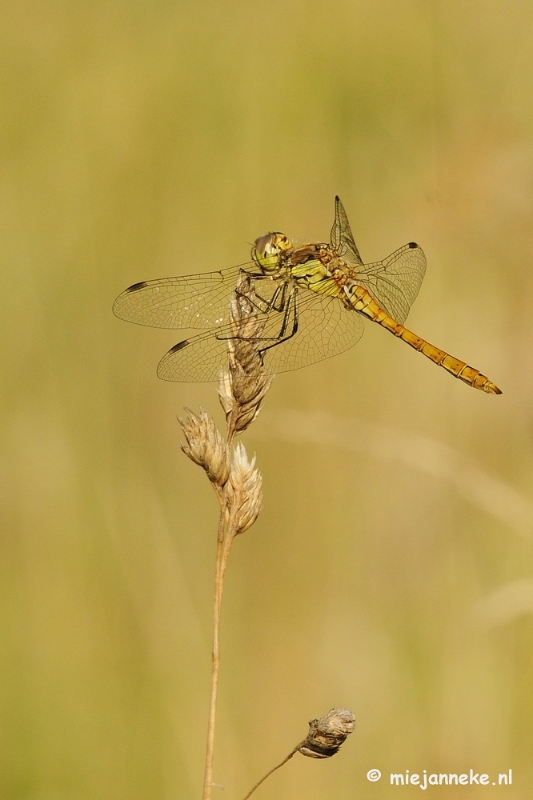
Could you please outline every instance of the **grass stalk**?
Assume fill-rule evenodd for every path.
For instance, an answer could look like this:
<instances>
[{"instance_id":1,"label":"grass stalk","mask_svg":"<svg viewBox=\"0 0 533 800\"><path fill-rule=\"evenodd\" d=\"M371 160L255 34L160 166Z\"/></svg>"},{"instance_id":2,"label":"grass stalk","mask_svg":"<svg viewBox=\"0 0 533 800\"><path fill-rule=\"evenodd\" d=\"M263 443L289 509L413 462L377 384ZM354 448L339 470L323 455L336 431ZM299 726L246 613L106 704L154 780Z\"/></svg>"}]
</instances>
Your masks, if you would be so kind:
<instances>
[{"instance_id":1,"label":"grass stalk","mask_svg":"<svg viewBox=\"0 0 533 800\"><path fill-rule=\"evenodd\" d=\"M255 465L255 458L249 459L242 444L233 445L235 437L246 430L256 417L262 402L272 382L272 376L265 371L259 346L262 323L257 319L257 307L249 298L250 286L249 279L243 277L229 305L234 337L228 340L228 370L221 374L218 388L219 398L226 417L226 437L220 434L211 418L202 410L198 416L189 410L187 418L179 420L187 442L181 446L186 455L205 470L219 500L220 510L217 536L213 622L212 666L203 794L203 800L212 800L216 716L220 663L220 624L224 579L232 543L236 536L245 532L256 520L262 504L262 479Z\"/></svg>"}]
</instances>

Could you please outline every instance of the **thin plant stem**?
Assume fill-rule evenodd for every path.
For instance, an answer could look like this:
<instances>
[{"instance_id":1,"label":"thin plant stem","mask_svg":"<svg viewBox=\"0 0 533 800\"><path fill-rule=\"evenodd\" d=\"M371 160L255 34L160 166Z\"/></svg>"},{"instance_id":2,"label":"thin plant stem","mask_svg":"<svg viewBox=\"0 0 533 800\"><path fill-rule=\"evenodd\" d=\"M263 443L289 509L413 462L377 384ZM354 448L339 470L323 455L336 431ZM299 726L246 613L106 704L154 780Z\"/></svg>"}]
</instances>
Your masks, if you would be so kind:
<instances>
[{"instance_id":1,"label":"thin plant stem","mask_svg":"<svg viewBox=\"0 0 533 800\"><path fill-rule=\"evenodd\" d=\"M217 536L211 683L203 794L203 800L211 800L213 781L213 768L217 699L220 659L220 623L222 598L225 572L233 539L247 530L254 524L260 511L262 502L262 478L255 466L255 457L250 460L241 444L233 445L236 435L245 431L256 417L263 399L272 381L272 375L266 373L257 346L261 324L257 319L256 306L246 295L251 292L250 276L239 278L235 295L230 301L230 315L234 337L228 340L229 370L221 372L218 390L219 398L226 417L226 439L219 433L212 419L202 410L198 416L189 411L187 418L179 420L186 438L181 450L195 463L203 468L218 496L220 511Z\"/></svg>"},{"instance_id":2,"label":"thin plant stem","mask_svg":"<svg viewBox=\"0 0 533 800\"><path fill-rule=\"evenodd\" d=\"M215 730L220 654L219 644L221 607L224 575L227 562L227 556L229 555L228 540L231 542L232 537L225 536L227 520L222 498L220 496L221 507L217 543L215 579L214 614L212 660L211 690L209 715L204 779L203 800L210 800L211 796L212 784ZM228 554L224 554L227 548Z\"/></svg>"},{"instance_id":3,"label":"thin plant stem","mask_svg":"<svg viewBox=\"0 0 533 800\"><path fill-rule=\"evenodd\" d=\"M280 768L292 758L299 750L302 746L306 740L303 740L290 752L288 756L284 758L281 762L264 775L252 788L246 795L242 800L248 800L255 790L274 772Z\"/></svg>"}]
</instances>

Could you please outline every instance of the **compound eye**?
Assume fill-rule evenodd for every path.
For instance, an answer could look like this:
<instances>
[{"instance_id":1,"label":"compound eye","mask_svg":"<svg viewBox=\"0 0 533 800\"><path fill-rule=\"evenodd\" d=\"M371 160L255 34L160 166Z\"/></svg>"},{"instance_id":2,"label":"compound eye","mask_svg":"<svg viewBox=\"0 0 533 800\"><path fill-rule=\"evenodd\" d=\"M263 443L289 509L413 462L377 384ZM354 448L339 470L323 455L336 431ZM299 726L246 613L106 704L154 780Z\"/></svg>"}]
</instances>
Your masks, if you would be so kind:
<instances>
[{"instance_id":1,"label":"compound eye","mask_svg":"<svg viewBox=\"0 0 533 800\"><path fill-rule=\"evenodd\" d=\"M253 258L257 261L262 268L268 270L275 270L279 265L279 257L281 253L291 248L291 243L287 236L279 232L271 232L261 237L256 240L252 253Z\"/></svg>"},{"instance_id":2,"label":"compound eye","mask_svg":"<svg viewBox=\"0 0 533 800\"><path fill-rule=\"evenodd\" d=\"M266 255L271 255L272 253L275 234L269 233L259 238L255 242L255 251L260 258L264 257Z\"/></svg>"}]
</instances>

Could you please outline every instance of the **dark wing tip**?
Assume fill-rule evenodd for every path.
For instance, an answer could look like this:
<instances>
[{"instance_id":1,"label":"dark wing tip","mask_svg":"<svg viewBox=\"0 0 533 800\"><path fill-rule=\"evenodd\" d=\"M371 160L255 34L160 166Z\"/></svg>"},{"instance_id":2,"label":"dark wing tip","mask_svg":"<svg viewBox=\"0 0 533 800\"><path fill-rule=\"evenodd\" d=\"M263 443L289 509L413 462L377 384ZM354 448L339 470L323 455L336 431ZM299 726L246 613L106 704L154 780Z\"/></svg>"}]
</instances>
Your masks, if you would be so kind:
<instances>
[{"instance_id":1,"label":"dark wing tip","mask_svg":"<svg viewBox=\"0 0 533 800\"><path fill-rule=\"evenodd\" d=\"M173 346L163 357L158 364L156 372L157 376L163 380L170 381L180 380L180 378L175 376L174 371L169 368L168 362L174 354L190 344L190 340L186 339Z\"/></svg>"},{"instance_id":2,"label":"dark wing tip","mask_svg":"<svg viewBox=\"0 0 533 800\"><path fill-rule=\"evenodd\" d=\"M177 352L185 347L189 344L189 340L187 339L178 343L174 346L168 351L167 355L170 355L176 352Z\"/></svg>"},{"instance_id":3,"label":"dark wing tip","mask_svg":"<svg viewBox=\"0 0 533 800\"><path fill-rule=\"evenodd\" d=\"M142 281L132 285L125 290L127 294L128 293L134 292L139 290L147 286L148 285L146 281Z\"/></svg>"},{"instance_id":4,"label":"dark wing tip","mask_svg":"<svg viewBox=\"0 0 533 800\"><path fill-rule=\"evenodd\" d=\"M417 248L420 246L415 242L409 242L408 244L409 248L415 249L413 248Z\"/></svg>"}]
</instances>

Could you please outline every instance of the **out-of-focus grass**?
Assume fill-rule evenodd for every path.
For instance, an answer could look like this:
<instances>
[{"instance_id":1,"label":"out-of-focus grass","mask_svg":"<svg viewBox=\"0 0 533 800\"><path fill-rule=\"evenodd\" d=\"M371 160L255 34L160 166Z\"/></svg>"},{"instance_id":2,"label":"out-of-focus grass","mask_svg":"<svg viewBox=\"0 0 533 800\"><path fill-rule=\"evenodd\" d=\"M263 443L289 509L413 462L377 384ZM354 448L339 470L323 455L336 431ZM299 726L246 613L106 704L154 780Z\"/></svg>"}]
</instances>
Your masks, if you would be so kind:
<instances>
[{"instance_id":1,"label":"out-of-focus grass","mask_svg":"<svg viewBox=\"0 0 533 800\"><path fill-rule=\"evenodd\" d=\"M162 384L153 375L157 359L180 337L121 324L110 313L113 297L137 280L229 266L246 260L250 241L272 228L302 240L328 237L336 192L345 202L363 258L374 261L413 238L427 251L429 271L409 321L414 330L484 371L505 393L490 398L461 384L373 325L355 350L301 372L278 377L246 445L257 452L265 483L265 508L258 525L236 545L227 579L216 779L227 798L238 796L305 734L307 719L337 705L352 707L359 720L356 734L329 764L296 758L261 789L265 797L349 798L367 793L366 770L514 772L513 798L531 797L532 618L526 592L517 603L515 587L531 576L533 539L471 497L460 480L416 467L416 442L434 442L435 452L452 452L528 508L532 485L532 298L531 6L525 3L334 2L236 3L80 3L9 3L0 13L2 183L0 188L2 473L0 795L7 800L95 800L193 797L200 792L207 711L216 508L204 480L180 454L176 416L183 406L216 408L214 387ZM310 417L324 411L346 432L346 446L311 435L298 441L275 431L268 410L285 419L290 408ZM374 424L406 444L406 455L354 439ZM396 793L384 779L371 789L376 799ZM481 796L482 789L462 787L464 798Z\"/></svg>"}]
</instances>

